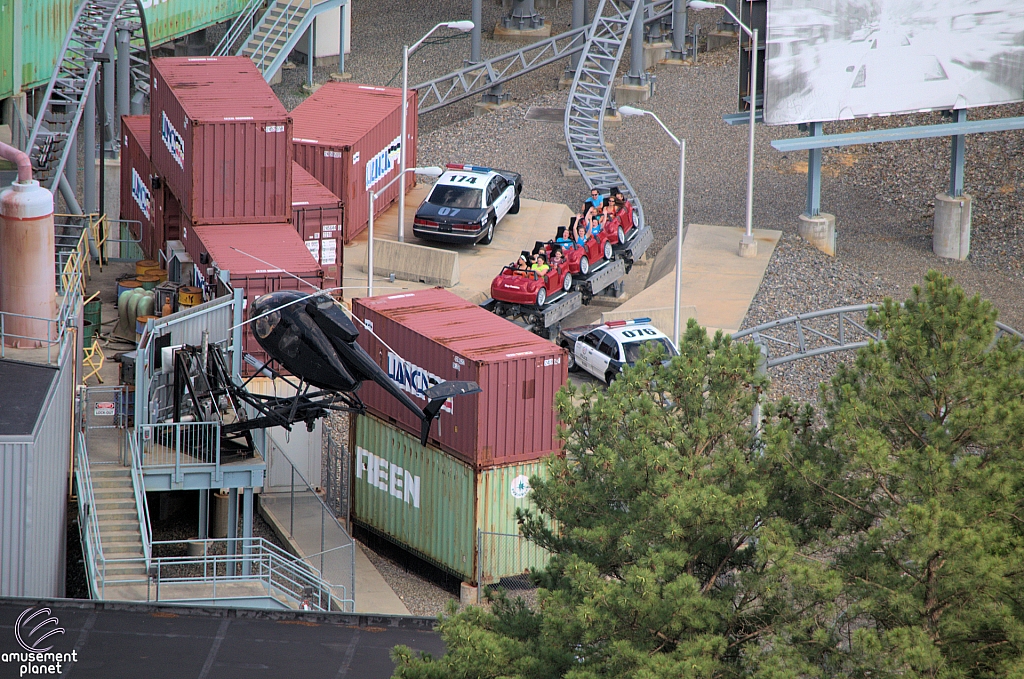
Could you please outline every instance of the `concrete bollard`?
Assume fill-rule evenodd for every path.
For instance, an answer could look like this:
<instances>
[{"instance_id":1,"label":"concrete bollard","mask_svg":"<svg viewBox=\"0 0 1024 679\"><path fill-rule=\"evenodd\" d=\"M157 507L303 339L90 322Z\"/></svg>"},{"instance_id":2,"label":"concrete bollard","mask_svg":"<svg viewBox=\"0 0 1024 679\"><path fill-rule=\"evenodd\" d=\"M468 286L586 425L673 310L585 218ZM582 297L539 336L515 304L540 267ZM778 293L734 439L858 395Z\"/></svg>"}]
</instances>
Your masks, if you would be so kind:
<instances>
[{"instance_id":1,"label":"concrete bollard","mask_svg":"<svg viewBox=\"0 0 1024 679\"><path fill-rule=\"evenodd\" d=\"M473 605L477 604L478 588L470 583L462 582L460 589L460 603L463 605Z\"/></svg>"},{"instance_id":2,"label":"concrete bollard","mask_svg":"<svg viewBox=\"0 0 1024 679\"><path fill-rule=\"evenodd\" d=\"M942 193L935 197L933 240L933 253L940 257L959 260L967 260L970 249L972 196L965 194L955 198Z\"/></svg>"},{"instance_id":3,"label":"concrete bollard","mask_svg":"<svg viewBox=\"0 0 1024 679\"><path fill-rule=\"evenodd\" d=\"M825 213L820 213L813 217L802 213L799 218L798 235L818 249L830 256L835 256L835 216Z\"/></svg>"},{"instance_id":4,"label":"concrete bollard","mask_svg":"<svg viewBox=\"0 0 1024 679\"><path fill-rule=\"evenodd\" d=\"M228 504L229 494L225 492L216 491L213 496L213 523L210 534L212 538L226 538L228 530Z\"/></svg>"}]
</instances>

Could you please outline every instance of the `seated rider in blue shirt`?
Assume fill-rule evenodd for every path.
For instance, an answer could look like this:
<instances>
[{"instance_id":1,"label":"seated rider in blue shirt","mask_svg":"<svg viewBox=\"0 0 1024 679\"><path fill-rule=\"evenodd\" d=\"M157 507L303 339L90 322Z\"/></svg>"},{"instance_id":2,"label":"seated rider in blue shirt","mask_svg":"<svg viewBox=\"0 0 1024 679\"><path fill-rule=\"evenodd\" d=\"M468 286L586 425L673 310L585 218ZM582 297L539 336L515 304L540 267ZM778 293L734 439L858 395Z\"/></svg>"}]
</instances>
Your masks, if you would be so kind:
<instances>
[{"instance_id":1,"label":"seated rider in blue shirt","mask_svg":"<svg viewBox=\"0 0 1024 679\"><path fill-rule=\"evenodd\" d=\"M591 196L585 200L584 207L591 206L595 208L601 208L605 197L600 193L598 189L594 188L591 191Z\"/></svg>"}]
</instances>

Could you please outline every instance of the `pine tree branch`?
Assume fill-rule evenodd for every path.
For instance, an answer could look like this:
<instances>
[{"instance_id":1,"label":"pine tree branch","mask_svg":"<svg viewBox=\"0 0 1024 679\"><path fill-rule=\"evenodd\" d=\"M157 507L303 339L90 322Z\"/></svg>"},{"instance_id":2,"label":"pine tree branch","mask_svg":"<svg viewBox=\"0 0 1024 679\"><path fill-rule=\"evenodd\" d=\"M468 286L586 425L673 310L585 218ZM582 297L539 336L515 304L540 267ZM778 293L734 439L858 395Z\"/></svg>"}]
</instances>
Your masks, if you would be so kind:
<instances>
[{"instance_id":1,"label":"pine tree branch","mask_svg":"<svg viewBox=\"0 0 1024 679\"><path fill-rule=\"evenodd\" d=\"M735 553L741 544L742 545L747 536L740 536L739 540L734 544L730 542L730 548L728 552L723 558L713 572L705 585L701 589L701 593L705 594L711 590L724 567Z\"/></svg>"}]
</instances>

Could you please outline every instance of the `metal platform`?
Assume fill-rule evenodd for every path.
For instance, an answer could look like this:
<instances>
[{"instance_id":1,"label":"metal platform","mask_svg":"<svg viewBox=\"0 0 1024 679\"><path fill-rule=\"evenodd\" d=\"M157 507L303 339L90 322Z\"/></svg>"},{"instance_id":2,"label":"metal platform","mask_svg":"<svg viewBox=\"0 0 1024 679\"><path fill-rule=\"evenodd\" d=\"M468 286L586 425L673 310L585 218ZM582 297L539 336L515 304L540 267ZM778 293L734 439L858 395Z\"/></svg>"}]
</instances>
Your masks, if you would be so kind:
<instances>
[{"instance_id":1,"label":"metal platform","mask_svg":"<svg viewBox=\"0 0 1024 679\"><path fill-rule=\"evenodd\" d=\"M593 297L611 288L618 289L616 286L627 273L626 263L622 259L604 260L599 266L592 268L590 273L585 277L573 276L573 287L583 295L583 304L589 304Z\"/></svg>"},{"instance_id":2,"label":"metal platform","mask_svg":"<svg viewBox=\"0 0 1024 679\"><path fill-rule=\"evenodd\" d=\"M573 291L562 295L540 308L528 305L512 304L492 299L485 300L481 307L509 320L522 320L530 331L549 339L557 335L561 326L561 321L582 307L583 303L583 293Z\"/></svg>"},{"instance_id":3,"label":"metal platform","mask_svg":"<svg viewBox=\"0 0 1024 679\"><path fill-rule=\"evenodd\" d=\"M613 250L617 256L625 261L626 269L626 274L630 271L634 262L642 257L653 242L653 231L651 227L639 224L634 231L634 235L623 244L613 246Z\"/></svg>"}]
</instances>

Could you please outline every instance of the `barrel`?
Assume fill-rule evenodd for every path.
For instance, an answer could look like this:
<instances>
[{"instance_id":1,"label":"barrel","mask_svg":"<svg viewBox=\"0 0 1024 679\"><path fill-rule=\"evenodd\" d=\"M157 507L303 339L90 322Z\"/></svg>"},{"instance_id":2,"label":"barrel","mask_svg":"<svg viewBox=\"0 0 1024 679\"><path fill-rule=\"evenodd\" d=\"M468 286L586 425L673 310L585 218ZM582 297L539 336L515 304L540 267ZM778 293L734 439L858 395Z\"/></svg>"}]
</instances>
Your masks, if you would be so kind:
<instances>
[{"instance_id":1,"label":"barrel","mask_svg":"<svg viewBox=\"0 0 1024 679\"><path fill-rule=\"evenodd\" d=\"M136 274L141 275L146 273L147 269L160 267L159 262L152 260L141 260L135 263L135 268Z\"/></svg>"},{"instance_id":2,"label":"barrel","mask_svg":"<svg viewBox=\"0 0 1024 679\"><path fill-rule=\"evenodd\" d=\"M154 320L158 317L151 315L147 315L143 316L138 316L136 323L136 334L141 336L144 331L149 320Z\"/></svg>"},{"instance_id":3,"label":"barrel","mask_svg":"<svg viewBox=\"0 0 1024 679\"><path fill-rule=\"evenodd\" d=\"M133 277L117 281L117 297L119 301L122 293L126 291L141 287L137 280Z\"/></svg>"},{"instance_id":4,"label":"barrel","mask_svg":"<svg viewBox=\"0 0 1024 679\"><path fill-rule=\"evenodd\" d=\"M143 289L148 290L153 290L156 288L160 281L159 277L152 275L139 275L136 279Z\"/></svg>"},{"instance_id":5,"label":"barrel","mask_svg":"<svg viewBox=\"0 0 1024 679\"><path fill-rule=\"evenodd\" d=\"M195 306L202 303L202 292L199 287L185 286L180 289L178 294L179 308L187 308Z\"/></svg>"},{"instance_id":6,"label":"barrel","mask_svg":"<svg viewBox=\"0 0 1024 679\"><path fill-rule=\"evenodd\" d=\"M101 302L98 297L84 305L83 314L83 320L90 323L94 332L98 332L101 324Z\"/></svg>"},{"instance_id":7,"label":"barrel","mask_svg":"<svg viewBox=\"0 0 1024 679\"><path fill-rule=\"evenodd\" d=\"M83 346L87 348L92 346L98 326L89 320L85 319L83 322L83 331L82 335L83 339Z\"/></svg>"},{"instance_id":8,"label":"barrel","mask_svg":"<svg viewBox=\"0 0 1024 679\"><path fill-rule=\"evenodd\" d=\"M158 266L149 267L139 275L146 276L155 276L162 281L167 280L167 274L166 270Z\"/></svg>"}]
</instances>

